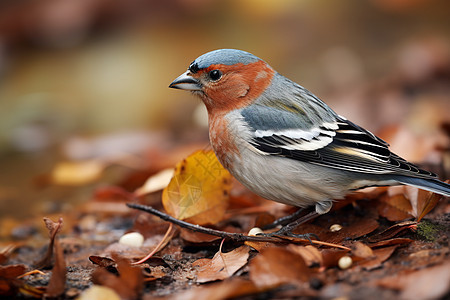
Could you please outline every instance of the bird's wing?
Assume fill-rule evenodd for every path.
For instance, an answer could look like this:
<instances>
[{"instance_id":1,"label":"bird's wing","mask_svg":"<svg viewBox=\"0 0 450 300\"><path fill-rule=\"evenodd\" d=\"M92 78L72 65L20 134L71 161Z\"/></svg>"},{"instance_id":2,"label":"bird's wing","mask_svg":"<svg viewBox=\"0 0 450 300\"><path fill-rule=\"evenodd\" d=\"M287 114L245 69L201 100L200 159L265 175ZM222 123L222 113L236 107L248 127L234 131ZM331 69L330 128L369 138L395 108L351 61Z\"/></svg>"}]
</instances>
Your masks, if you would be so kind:
<instances>
[{"instance_id":1,"label":"bird's wing","mask_svg":"<svg viewBox=\"0 0 450 300\"><path fill-rule=\"evenodd\" d=\"M371 133L346 119L337 115L330 109L325 106L321 108L314 105L315 113L305 113L306 107L300 108L298 103L287 106L273 103L269 104L255 104L246 108L241 111L243 119L252 132L253 138L250 144L263 154L281 156L322 166L349 171L372 174L398 174L425 178L436 177L433 173L423 170L392 153L388 148L388 144ZM320 100L319 104L324 105Z\"/></svg>"}]
</instances>

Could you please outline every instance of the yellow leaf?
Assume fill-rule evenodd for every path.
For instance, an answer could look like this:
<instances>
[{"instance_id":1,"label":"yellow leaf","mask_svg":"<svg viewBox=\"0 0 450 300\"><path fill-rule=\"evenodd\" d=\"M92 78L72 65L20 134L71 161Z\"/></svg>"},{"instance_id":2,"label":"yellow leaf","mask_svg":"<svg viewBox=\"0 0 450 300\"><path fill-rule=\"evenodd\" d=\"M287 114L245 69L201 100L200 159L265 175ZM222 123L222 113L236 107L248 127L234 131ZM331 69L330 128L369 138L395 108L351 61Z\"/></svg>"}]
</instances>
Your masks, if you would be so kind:
<instances>
[{"instance_id":1,"label":"yellow leaf","mask_svg":"<svg viewBox=\"0 0 450 300\"><path fill-rule=\"evenodd\" d=\"M105 164L98 161L90 160L89 161L75 162L62 162L58 163L52 171L51 176L52 182L55 184L76 186L85 184L93 182L99 178L102 174L105 168Z\"/></svg>"},{"instance_id":2,"label":"yellow leaf","mask_svg":"<svg viewBox=\"0 0 450 300\"><path fill-rule=\"evenodd\" d=\"M199 150L177 164L174 175L169 184L163 191L162 200L165 210L171 215L179 219L185 219L189 218L189 222L201 225L206 224L214 224L221 220L228 205L229 198L229 194L231 187L231 174L221 165L212 151Z\"/></svg>"}]
</instances>

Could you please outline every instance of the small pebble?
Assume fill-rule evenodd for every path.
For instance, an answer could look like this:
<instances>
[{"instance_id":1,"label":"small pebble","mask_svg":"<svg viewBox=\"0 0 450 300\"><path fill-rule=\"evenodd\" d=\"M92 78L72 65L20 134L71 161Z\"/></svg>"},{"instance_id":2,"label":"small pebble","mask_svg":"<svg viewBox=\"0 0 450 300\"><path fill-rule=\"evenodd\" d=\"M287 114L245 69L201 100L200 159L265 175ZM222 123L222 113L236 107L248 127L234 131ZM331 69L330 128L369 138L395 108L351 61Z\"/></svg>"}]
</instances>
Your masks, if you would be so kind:
<instances>
[{"instance_id":1,"label":"small pebble","mask_svg":"<svg viewBox=\"0 0 450 300\"><path fill-rule=\"evenodd\" d=\"M349 268L352 264L352 258L348 256L344 256L339 259L338 264L339 268L344 269L345 269Z\"/></svg>"},{"instance_id":2,"label":"small pebble","mask_svg":"<svg viewBox=\"0 0 450 300\"><path fill-rule=\"evenodd\" d=\"M336 232L341 230L342 228L342 226L338 224L334 224L330 226L330 231L332 232Z\"/></svg>"},{"instance_id":3,"label":"small pebble","mask_svg":"<svg viewBox=\"0 0 450 300\"><path fill-rule=\"evenodd\" d=\"M252 228L249 232L248 235L249 236L256 236L258 234L263 233L262 229L257 227Z\"/></svg>"},{"instance_id":4,"label":"small pebble","mask_svg":"<svg viewBox=\"0 0 450 300\"><path fill-rule=\"evenodd\" d=\"M140 247L143 245L144 239L143 235L137 232L132 232L130 233L124 234L119 240L119 244L121 244L136 247Z\"/></svg>"}]
</instances>

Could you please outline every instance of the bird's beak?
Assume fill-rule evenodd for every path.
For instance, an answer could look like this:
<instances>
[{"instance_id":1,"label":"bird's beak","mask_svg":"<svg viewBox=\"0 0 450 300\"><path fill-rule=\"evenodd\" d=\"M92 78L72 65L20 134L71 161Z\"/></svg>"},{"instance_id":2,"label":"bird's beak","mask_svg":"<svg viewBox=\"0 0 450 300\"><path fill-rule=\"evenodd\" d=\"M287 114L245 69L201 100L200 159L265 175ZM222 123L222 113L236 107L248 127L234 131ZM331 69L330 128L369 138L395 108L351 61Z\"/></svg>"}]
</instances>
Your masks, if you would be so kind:
<instances>
[{"instance_id":1,"label":"bird's beak","mask_svg":"<svg viewBox=\"0 0 450 300\"><path fill-rule=\"evenodd\" d=\"M196 91L200 91L202 87L199 81L191 76L187 74L190 72L188 71L187 71L181 75L174 80L169 86L169 88L181 89L186 90Z\"/></svg>"}]
</instances>

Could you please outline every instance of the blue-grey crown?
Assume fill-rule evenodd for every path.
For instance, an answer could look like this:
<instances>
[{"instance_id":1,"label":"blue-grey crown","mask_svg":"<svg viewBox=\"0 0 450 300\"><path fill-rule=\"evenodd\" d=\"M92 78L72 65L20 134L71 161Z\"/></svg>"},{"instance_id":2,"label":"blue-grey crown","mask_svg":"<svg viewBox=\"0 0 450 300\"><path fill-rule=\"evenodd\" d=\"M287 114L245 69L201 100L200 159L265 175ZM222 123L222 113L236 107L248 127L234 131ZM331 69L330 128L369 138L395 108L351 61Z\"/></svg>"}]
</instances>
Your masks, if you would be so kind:
<instances>
[{"instance_id":1,"label":"blue-grey crown","mask_svg":"<svg viewBox=\"0 0 450 300\"><path fill-rule=\"evenodd\" d=\"M233 65L238 63L247 64L253 63L262 60L250 53L240 50L232 49L218 49L220 50L215 50L202 55L192 62L189 68L190 71L194 73L201 69L206 68L213 64Z\"/></svg>"}]
</instances>

